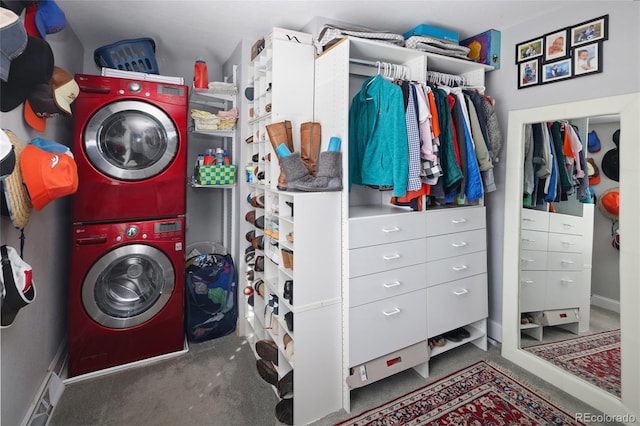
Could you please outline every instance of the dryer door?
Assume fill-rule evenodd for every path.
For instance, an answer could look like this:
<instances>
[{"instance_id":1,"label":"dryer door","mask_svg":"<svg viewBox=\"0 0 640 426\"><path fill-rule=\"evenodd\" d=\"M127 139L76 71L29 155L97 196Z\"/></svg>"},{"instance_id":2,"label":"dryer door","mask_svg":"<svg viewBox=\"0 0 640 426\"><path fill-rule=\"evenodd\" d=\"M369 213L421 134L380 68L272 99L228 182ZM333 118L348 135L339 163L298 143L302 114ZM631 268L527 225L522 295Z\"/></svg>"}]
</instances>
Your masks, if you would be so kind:
<instances>
[{"instance_id":1,"label":"dryer door","mask_svg":"<svg viewBox=\"0 0 640 426\"><path fill-rule=\"evenodd\" d=\"M159 174L169 166L178 153L178 132L174 123L166 113L159 108L148 103L139 101L119 101L107 105L98 110L88 122L84 132L84 148L91 163L101 172L115 179L127 181L140 181L149 179Z\"/></svg>"},{"instance_id":2,"label":"dryer door","mask_svg":"<svg viewBox=\"0 0 640 426\"><path fill-rule=\"evenodd\" d=\"M154 247L142 244L133 244L119 247L106 253L90 269L82 284L82 299L84 307L91 318L105 327L119 329L134 327L151 319L167 304L175 286L175 272L170 260L164 253Z\"/></svg>"}]
</instances>

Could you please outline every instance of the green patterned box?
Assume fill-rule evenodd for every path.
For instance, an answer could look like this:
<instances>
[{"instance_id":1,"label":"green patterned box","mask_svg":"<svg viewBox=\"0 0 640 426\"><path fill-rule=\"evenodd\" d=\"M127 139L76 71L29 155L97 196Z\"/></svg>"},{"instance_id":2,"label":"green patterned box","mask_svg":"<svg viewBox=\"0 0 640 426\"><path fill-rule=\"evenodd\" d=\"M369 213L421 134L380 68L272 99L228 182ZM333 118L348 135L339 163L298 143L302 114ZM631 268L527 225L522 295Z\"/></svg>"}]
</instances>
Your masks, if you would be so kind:
<instances>
[{"instance_id":1,"label":"green patterned box","mask_svg":"<svg viewBox=\"0 0 640 426\"><path fill-rule=\"evenodd\" d=\"M198 184L205 185L226 185L235 183L236 167L235 165L207 165L205 166L199 166L198 179Z\"/></svg>"}]
</instances>

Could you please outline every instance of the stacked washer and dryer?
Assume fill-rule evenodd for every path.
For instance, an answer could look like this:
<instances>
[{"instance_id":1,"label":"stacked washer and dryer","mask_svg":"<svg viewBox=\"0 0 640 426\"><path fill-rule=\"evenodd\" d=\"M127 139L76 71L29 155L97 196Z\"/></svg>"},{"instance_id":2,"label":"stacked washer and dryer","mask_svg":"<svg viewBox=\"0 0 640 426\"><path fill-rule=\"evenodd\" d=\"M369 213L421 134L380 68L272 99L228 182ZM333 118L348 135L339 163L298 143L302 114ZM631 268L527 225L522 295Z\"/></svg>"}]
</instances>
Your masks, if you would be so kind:
<instances>
[{"instance_id":1,"label":"stacked washer and dryer","mask_svg":"<svg viewBox=\"0 0 640 426\"><path fill-rule=\"evenodd\" d=\"M178 84L79 74L74 76L81 90L74 104L73 147L79 178L79 188L73 199L71 270L68 341L68 376L72 377L183 350L184 346L184 271L188 86Z\"/></svg>"}]
</instances>

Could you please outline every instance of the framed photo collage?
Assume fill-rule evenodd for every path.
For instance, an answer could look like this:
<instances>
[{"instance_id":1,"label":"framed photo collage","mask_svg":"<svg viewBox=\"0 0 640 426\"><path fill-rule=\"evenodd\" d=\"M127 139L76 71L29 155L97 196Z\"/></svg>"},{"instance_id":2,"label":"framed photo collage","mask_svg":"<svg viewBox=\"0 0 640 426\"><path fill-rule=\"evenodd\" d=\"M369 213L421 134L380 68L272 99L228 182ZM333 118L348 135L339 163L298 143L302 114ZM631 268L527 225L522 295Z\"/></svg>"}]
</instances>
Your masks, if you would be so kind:
<instances>
[{"instance_id":1,"label":"framed photo collage","mask_svg":"<svg viewBox=\"0 0 640 426\"><path fill-rule=\"evenodd\" d=\"M603 42L608 39L608 14L600 17L552 32L516 45L516 63L518 71L518 89L570 79L602 72Z\"/></svg>"}]
</instances>

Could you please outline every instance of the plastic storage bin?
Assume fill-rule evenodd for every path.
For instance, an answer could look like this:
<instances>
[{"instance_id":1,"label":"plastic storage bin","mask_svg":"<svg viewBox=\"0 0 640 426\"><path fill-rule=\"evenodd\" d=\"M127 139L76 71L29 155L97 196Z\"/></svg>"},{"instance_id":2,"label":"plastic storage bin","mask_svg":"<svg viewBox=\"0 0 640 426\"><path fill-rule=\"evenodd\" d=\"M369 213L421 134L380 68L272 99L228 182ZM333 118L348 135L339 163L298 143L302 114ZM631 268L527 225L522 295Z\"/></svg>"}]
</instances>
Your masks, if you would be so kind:
<instances>
[{"instance_id":1,"label":"plastic storage bin","mask_svg":"<svg viewBox=\"0 0 640 426\"><path fill-rule=\"evenodd\" d=\"M155 57L155 43L153 39L149 38L139 38L135 39L122 40L99 48L94 51L94 60L97 66L101 68L104 67L128 71L141 72L151 74L159 74L157 63Z\"/></svg>"}]
</instances>

